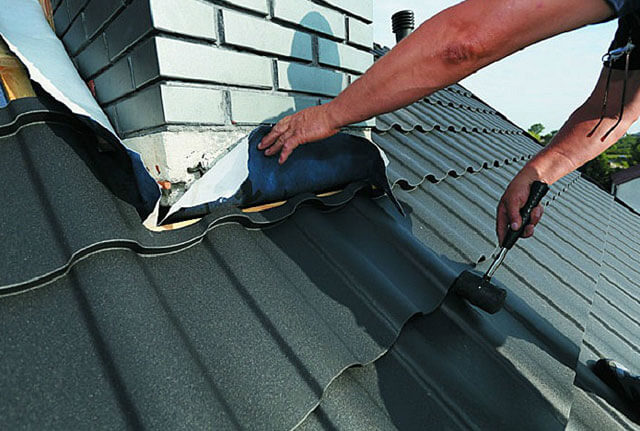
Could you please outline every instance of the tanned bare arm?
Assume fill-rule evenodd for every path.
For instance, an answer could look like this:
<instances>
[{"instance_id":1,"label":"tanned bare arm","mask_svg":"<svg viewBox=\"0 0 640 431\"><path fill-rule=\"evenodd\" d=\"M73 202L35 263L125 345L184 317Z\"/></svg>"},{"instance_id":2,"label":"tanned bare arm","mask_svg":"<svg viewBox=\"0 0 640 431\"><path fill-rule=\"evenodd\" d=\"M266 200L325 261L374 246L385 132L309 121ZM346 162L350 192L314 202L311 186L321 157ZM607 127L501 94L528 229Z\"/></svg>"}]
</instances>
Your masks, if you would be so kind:
<instances>
[{"instance_id":1,"label":"tanned bare arm","mask_svg":"<svg viewBox=\"0 0 640 431\"><path fill-rule=\"evenodd\" d=\"M467 0L438 14L427 21L371 67L368 71L328 104L306 109L281 120L263 140L259 149L266 149L266 156L280 153L279 162L284 163L295 148L304 143L325 138L338 132L344 126L366 120L382 113L389 112L414 102L473 73L481 68L536 42L564 32L606 19L612 15L612 11L604 0Z\"/></svg>"},{"instance_id":2,"label":"tanned bare arm","mask_svg":"<svg viewBox=\"0 0 640 431\"><path fill-rule=\"evenodd\" d=\"M530 186L536 180L543 181L550 185L599 155L621 138L640 115L640 71L630 71L627 86L624 114L619 125L604 139L606 132L617 122L622 96L624 81L624 71L613 70L609 89L607 109L603 121L590 137L590 133L599 121L602 112L603 98L606 87L606 77L608 69L603 69L595 88L585 103L574 112L548 146L531 159L512 181L506 190L498 206L496 228L499 240L501 243L510 224L514 230L518 230L522 221L519 212L528 198ZM533 235L534 227L542 216L542 206L533 211L531 224L525 228L524 238Z\"/></svg>"}]
</instances>

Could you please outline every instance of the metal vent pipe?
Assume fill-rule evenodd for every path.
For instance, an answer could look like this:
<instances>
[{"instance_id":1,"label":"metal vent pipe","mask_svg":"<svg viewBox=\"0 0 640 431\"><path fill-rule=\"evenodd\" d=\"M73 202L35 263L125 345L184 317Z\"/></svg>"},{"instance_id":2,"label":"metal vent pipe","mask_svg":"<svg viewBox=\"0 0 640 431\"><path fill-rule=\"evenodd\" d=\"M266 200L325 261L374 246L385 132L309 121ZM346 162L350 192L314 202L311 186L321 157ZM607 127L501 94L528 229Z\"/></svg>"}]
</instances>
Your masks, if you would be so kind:
<instances>
[{"instance_id":1,"label":"metal vent pipe","mask_svg":"<svg viewBox=\"0 0 640 431\"><path fill-rule=\"evenodd\" d=\"M415 21L414 12L410 10L405 10L395 13L392 17L392 26L393 32L396 36L396 42L399 42L413 31L415 27Z\"/></svg>"}]
</instances>

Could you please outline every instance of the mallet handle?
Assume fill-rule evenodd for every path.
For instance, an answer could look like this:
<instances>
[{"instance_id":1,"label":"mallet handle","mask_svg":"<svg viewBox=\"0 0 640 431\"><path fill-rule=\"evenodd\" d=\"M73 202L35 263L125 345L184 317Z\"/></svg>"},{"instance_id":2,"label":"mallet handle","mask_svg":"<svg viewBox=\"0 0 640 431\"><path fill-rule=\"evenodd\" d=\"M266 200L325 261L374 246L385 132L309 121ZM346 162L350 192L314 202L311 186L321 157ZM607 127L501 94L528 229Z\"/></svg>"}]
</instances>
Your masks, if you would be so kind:
<instances>
[{"instance_id":1,"label":"mallet handle","mask_svg":"<svg viewBox=\"0 0 640 431\"><path fill-rule=\"evenodd\" d=\"M547 194L549 187L547 184L536 180L531 186L529 196L527 201L523 208L519 211L522 218L522 223L520 229L513 231L510 227L502 246L507 249L511 249L522 235L526 226L530 223L532 210L539 205L543 197Z\"/></svg>"}]
</instances>

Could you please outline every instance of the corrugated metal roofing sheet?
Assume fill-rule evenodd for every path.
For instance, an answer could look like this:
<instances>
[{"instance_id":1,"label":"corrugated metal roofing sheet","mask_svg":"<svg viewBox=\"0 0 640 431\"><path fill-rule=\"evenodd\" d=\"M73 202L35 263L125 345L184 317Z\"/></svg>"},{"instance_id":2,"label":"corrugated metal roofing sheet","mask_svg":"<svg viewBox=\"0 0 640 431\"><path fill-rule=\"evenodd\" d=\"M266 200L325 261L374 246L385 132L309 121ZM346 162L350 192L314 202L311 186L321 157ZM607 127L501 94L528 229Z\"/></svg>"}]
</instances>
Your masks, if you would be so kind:
<instances>
[{"instance_id":1,"label":"corrugated metal roofing sheet","mask_svg":"<svg viewBox=\"0 0 640 431\"><path fill-rule=\"evenodd\" d=\"M433 311L458 273L409 234L394 208L385 209L366 197L355 197L353 186L333 198L299 197L285 207L261 214L213 214L192 229L161 234L145 231L129 205L107 189L104 177L93 173L96 158L103 162L111 156L89 153L95 143L58 118L54 121L25 123L2 138L3 168L16 187L11 192L20 205L3 207L4 257L8 270L3 276L2 294L24 292L0 300L2 328L10 335L3 339L2 388L7 400L0 408L0 422L6 427L84 427L97 419L107 427L194 427L247 428L292 429L316 404L330 381L349 365L370 363L388 350L411 314ZM343 206L352 199L352 204L340 211L324 214L315 208L297 208L298 203L316 201L325 209ZM245 227L270 227L270 230L249 230ZM42 373L43 368L61 372Z\"/></svg>"},{"instance_id":2,"label":"corrugated metal roofing sheet","mask_svg":"<svg viewBox=\"0 0 640 431\"><path fill-rule=\"evenodd\" d=\"M439 112L432 109L432 104L423 102L415 104L394 113L381 115L376 120L376 128L381 131L386 131L393 127L399 128L403 131L410 131L415 129L426 132L436 129L443 130L477 132L504 134L522 134L521 129L503 120L495 114L476 111L463 108L450 108ZM469 116L469 112L474 113Z\"/></svg>"},{"instance_id":3,"label":"corrugated metal roofing sheet","mask_svg":"<svg viewBox=\"0 0 640 431\"><path fill-rule=\"evenodd\" d=\"M599 268L599 259L585 259L577 239L589 234L590 226L586 224L573 225L574 232L565 229L559 224L567 217L566 210L557 203L594 186L577 180L547 206L546 218L534 238L514 251L495 278L509 290L505 311L493 316L472 312L455 297L449 298L438 312L412 320L388 355L371 365L350 370L338 379L328 391L320 409L308 421L302 429L367 428L374 419L384 425L383 429L514 429L563 429L567 423L573 399L574 372ZM427 208L430 216L425 223L414 225L414 234L436 251L454 260L473 261L492 246L493 204L507 183L510 175L501 175L501 167L456 179L448 178L436 185L426 183L417 190L399 197L418 213L417 202ZM483 200L484 195L494 196Z\"/></svg>"},{"instance_id":4,"label":"corrugated metal roofing sheet","mask_svg":"<svg viewBox=\"0 0 640 431\"><path fill-rule=\"evenodd\" d=\"M203 222L181 231L158 234L144 230L127 200L125 185L107 184L101 172L112 153L95 153L92 137L80 133L57 108L25 100L0 113L7 118L23 117L22 123L2 128L0 168L11 188L2 215L4 273L0 277L0 294L28 292L0 298L0 320L5 336L2 340L0 423L5 427L83 428L98 423L110 428L137 427L290 429L345 429L488 429L597 429L601 425L637 430L620 400L594 379L587 361L606 354L637 368L637 270L640 220L605 193L573 173L555 185L545 201L546 215L535 236L513 250L494 280L510 291L504 311L493 316L483 315L452 295L439 306L456 275L473 264L482 270L495 244L493 210L508 181L539 148L535 142L460 86L452 86L407 111L388 115L389 123L407 126L377 129L373 139L389 153L395 190L409 216L401 218L386 198L372 200L358 183L330 198L301 195L285 206L259 214L227 213L210 215ZM42 117L23 115L35 111L49 113ZM460 127L491 122L487 128Z\"/></svg>"},{"instance_id":5,"label":"corrugated metal roofing sheet","mask_svg":"<svg viewBox=\"0 0 640 431\"><path fill-rule=\"evenodd\" d=\"M612 197L576 176L548 203L545 217L534 238L511 252L505 265L496 275L496 280L510 291L504 311L493 317L471 311L452 297L434 314L413 319L389 353L374 364L349 370L330 387L320 408L308 420L301 429L367 429L372 423L383 424L382 429L526 429L539 430L573 428L581 420L583 429L639 429L636 425L600 398L606 396L627 414L617 397L600 384L594 387L575 376L575 370L593 375L586 367L587 361L604 356L617 358L623 363L638 365L637 347L637 311L606 301L611 309L603 309L600 275L609 214L629 211L614 202ZM437 185L426 183L416 190L398 197L410 207L429 214L428 222L414 225L414 234L436 251L454 260L467 261L481 260L483 252L492 249L493 206L511 175L499 175L504 166L457 178L447 178ZM585 357L584 351L594 330L616 347L601 350L597 356ZM583 408L588 391L600 404ZM638 254L627 249L626 257L637 263ZM594 327L593 320L608 323L602 328ZM603 416L594 423L584 416ZM511 393L515 397L499 397L497 393ZM606 287L607 296L618 289ZM635 270L629 267L617 274ZM571 411L576 399L577 411ZM605 422L609 428L597 428Z\"/></svg>"},{"instance_id":6,"label":"corrugated metal roofing sheet","mask_svg":"<svg viewBox=\"0 0 640 431\"><path fill-rule=\"evenodd\" d=\"M505 311L495 316L471 313L451 297L432 315L412 319L388 354L372 365L348 370L328 390L319 409L306 421L302 429L369 429L379 426L383 429L639 429L637 416L587 368L591 360L603 357L615 357L637 373L640 368L637 347L637 273L640 218L593 185L573 173L554 186L554 193L548 198L546 215L533 240L514 251L496 277L510 290ZM458 150L458 166L468 164L474 174L458 170L448 171L431 166L452 166L451 157L442 157L443 146L430 144L440 127L417 127L408 120L405 132L384 130L376 134L375 141L392 152L392 170L397 178L412 178L404 188L418 185L425 177L436 185L425 183L409 194L430 217L417 231L430 233L422 241L447 255L466 261L482 261L482 250L491 250L493 206L515 171L505 162L520 164L518 157L494 158L493 170L479 170L462 148ZM471 138L454 133L442 144L462 142ZM425 157L418 157L413 145L397 145L422 141ZM495 140L490 138L482 148L494 150ZM498 392L515 394L512 398L494 397ZM400 161L396 154L411 150L411 157L400 153ZM425 171L439 173L429 179ZM525 149L521 160L529 158Z\"/></svg>"},{"instance_id":7,"label":"corrugated metal roofing sheet","mask_svg":"<svg viewBox=\"0 0 640 431\"><path fill-rule=\"evenodd\" d=\"M506 137L502 135L461 132L405 133L395 130L391 130L387 132L375 133L373 139L387 153L390 160L389 175L394 182L402 181L407 186L416 186L426 179L432 182L437 182L449 175L459 176L469 172L476 172L486 168L529 159L539 148L534 147L529 138L521 135Z\"/></svg>"},{"instance_id":8,"label":"corrugated metal roofing sheet","mask_svg":"<svg viewBox=\"0 0 640 431\"><path fill-rule=\"evenodd\" d=\"M570 429L612 429L616 427L623 429L638 429L639 414L636 410L635 425L629 418L635 416L628 405L594 376L587 367L601 358L614 358L634 370L640 369L639 362L640 350L638 346L640 330L640 291L638 257L638 246L640 246L640 217L618 204L613 202L607 229L606 244L603 250L602 264L593 298L593 302L581 347L580 364L577 370L575 396L576 401L570 424Z\"/></svg>"},{"instance_id":9,"label":"corrugated metal roofing sheet","mask_svg":"<svg viewBox=\"0 0 640 431\"><path fill-rule=\"evenodd\" d=\"M455 275L409 235L399 236L395 220L367 199L358 198L373 221L359 215L357 206L325 215L312 208L301 209L288 222L267 231L249 230L235 223L216 227L200 243L178 253L143 257L125 248L97 252L76 263L66 276L31 292L5 298L0 303L0 321L7 337L3 339L2 386L5 399L0 417L7 429L17 424L33 427L84 427L95 421L107 427L182 428L233 428L290 429L313 408L332 379L349 365L367 363L384 353L394 341L406 319L417 311L434 309ZM45 369L60 370L44 374Z\"/></svg>"}]
</instances>

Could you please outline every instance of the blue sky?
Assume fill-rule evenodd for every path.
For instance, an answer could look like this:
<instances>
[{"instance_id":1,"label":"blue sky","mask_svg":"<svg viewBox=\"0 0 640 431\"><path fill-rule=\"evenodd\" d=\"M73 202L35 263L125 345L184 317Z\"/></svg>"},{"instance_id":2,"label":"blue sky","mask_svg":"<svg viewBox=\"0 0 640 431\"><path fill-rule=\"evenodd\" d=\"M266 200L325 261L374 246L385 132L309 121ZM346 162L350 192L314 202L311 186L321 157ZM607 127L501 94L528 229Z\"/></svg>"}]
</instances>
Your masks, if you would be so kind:
<instances>
[{"instance_id":1,"label":"blue sky","mask_svg":"<svg viewBox=\"0 0 640 431\"><path fill-rule=\"evenodd\" d=\"M607 49L616 30L616 21L590 26L541 42L488 67L465 79L461 83L486 102L506 115L517 124L526 129L532 124L539 122L546 126L546 132L560 128L569 116L587 97L593 88L602 66L600 59ZM377 42L391 47L396 43L391 30L391 15L398 10L411 9L416 13L416 23L421 23L438 12L459 2L454 0L374 0L374 37ZM640 132L640 124L636 123L629 132Z\"/></svg>"}]
</instances>

